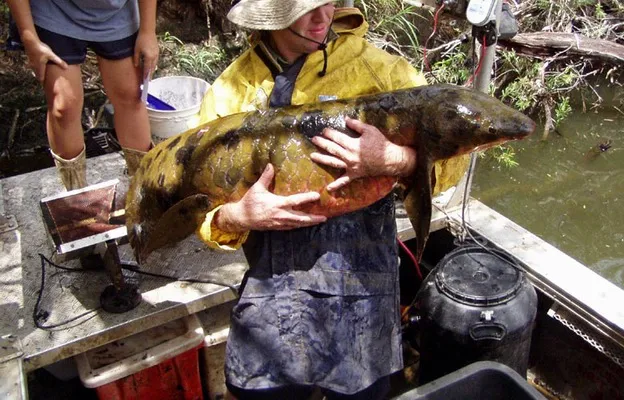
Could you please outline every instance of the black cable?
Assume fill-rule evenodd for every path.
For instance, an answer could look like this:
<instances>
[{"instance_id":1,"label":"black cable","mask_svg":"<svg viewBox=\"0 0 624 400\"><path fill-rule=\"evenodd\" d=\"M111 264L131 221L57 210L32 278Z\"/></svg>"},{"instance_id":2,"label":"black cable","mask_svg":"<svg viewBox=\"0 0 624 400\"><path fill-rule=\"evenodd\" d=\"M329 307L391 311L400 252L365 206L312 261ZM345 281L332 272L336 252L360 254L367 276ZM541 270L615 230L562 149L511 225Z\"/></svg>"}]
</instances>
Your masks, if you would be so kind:
<instances>
[{"instance_id":1,"label":"black cable","mask_svg":"<svg viewBox=\"0 0 624 400\"><path fill-rule=\"evenodd\" d=\"M171 276L155 273L140 270L134 267L122 266L120 268L127 270L135 272L139 274L160 278L178 282L201 283L213 284L230 288L232 290L238 295L238 288L231 284L223 282L213 280L209 280L179 278Z\"/></svg>"},{"instance_id":2,"label":"black cable","mask_svg":"<svg viewBox=\"0 0 624 400\"><path fill-rule=\"evenodd\" d=\"M40 309L40 304L45 286L45 275L46 271L45 266L46 262L54 267L71 272L86 272L85 270L65 267L56 264L47 259L43 254L39 253L41 260L41 283L35 306L33 310L33 319L34 323L37 328L47 330L57 328L66 325L87 315L93 313L92 318L95 314L101 307L101 306L78 315L67 320L59 323L49 325L45 325L39 322L44 321L49 317L49 312Z\"/></svg>"},{"instance_id":3,"label":"black cable","mask_svg":"<svg viewBox=\"0 0 624 400\"><path fill-rule=\"evenodd\" d=\"M495 257L516 269L522 271L521 266L510 259L505 258L501 256L475 238L467 225L465 215L469 200L469 190L476 166L476 155L471 155L468 171L468 175L465 184L462 202L461 220L462 220L461 224L463 229L476 245Z\"/></svg>"},{"instance_id":4,"label":"black cable","mask_svg":"<svg viewBox=\"0 0 624 400\"><path fill-rule=\"evenodd\" d=\"M93 272L80 268L71 268L59 265L53 262L42 254L39 253L41 261L41 283L34 309L33 310L33 320L36 327L40 329L48 330L64 326L81 318L93 313L92 318L102 308L101 306L85 312L59 323L49 325L45 325L39 321L44 321L50 316L49 312L41 309L40 305L45 287L46 263L56 268L70 272ZM171 276L143 271L133 267L121 266L122 269L128 270L140 274L178 282L201 283L218 285L230 288L237 296L239 295L238 288L234 285L213 280L191 279L183 279Z\"/></svg>"},{"instance_id":5,"label":"black cable","mask_svg":"<svg viewBox=\"0 0 624 400\"><path fill-rule=\"evenodd\" d=\"M323 66L322 70L318 74L318 76L321 77L325 76L327 69L328 60L327 47L327 41L329 37L331 31L331 27L333 24L333 19L325 37L322 42L320 42L302 35L294 30L288 26L288 30L295 35L306 40L308 40L318 45L318 50L322 50L323 54Z\"/></svg>"},{"instance_id":6,"label":"black cable","mask_svg":"<svg viewBox=\"0 0 624 400\"><path fill-rule=\"evenodd\" d=\"M520 271L523 271L520 265L512 261L512 258L505 258L495 252L490 248L480 242L472 233L468 227L466 221L466 211L469 199L469 189L471 186L472 177L474 173L476 162L476 156L472 154L470 160L462 199L461 220L461 225L464 230L476 245L495 257L507 264ZM411 303L405 308L402 314L402 320L407 316L414 306L416 302L417 296L415 296ZM463 244L465 240L462 238L461 243Z\"/></svg>"}]
</instances>

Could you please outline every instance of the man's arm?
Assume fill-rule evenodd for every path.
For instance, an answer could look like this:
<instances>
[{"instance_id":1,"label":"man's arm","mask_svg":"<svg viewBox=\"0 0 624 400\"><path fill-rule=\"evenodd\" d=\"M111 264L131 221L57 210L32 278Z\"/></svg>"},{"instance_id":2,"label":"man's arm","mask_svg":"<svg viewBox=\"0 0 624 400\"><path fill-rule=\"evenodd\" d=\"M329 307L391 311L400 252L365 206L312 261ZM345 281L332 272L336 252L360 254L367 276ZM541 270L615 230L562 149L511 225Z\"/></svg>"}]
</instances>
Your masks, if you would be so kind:
<instances>
[{"instance_id":1,"label":"man's arm","mask_svg":"<svg viewBox=\"0 0 624 400\"><path fill-rule=\"evenodd\" d=\"M319 192L309 192L285 196L275 195L269 191L274 177L274 166L268 164L258 181L247 191L239 201L227 203L207 213L205 220L199 228L198 235L209 247L224 250L236 250L244 243L250 230L286 230L315 225L326 221L327 217L297 211L295 207L319 200L320 196Z\"/></svg>"}]
</instances>

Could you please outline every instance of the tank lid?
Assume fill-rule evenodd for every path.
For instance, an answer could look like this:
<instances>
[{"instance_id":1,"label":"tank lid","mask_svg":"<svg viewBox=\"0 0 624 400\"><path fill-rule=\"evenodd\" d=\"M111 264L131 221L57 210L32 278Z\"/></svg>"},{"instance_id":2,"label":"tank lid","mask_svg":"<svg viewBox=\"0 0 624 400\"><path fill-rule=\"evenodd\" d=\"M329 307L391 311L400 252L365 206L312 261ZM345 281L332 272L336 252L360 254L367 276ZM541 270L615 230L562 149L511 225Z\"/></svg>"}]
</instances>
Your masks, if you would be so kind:
<instances>
[{"instance_id":1,"label":"tank lid","mask_svg":"<svg viewBox=\"0 0 624 400\"><path fill-rule=\"evenodd\" d=\"M468 247L456 249L439 262L435 277L436 285L441 292L458 301L465 304L480 306L500 304L506 302L514 297L522 285L523 274L504 253L493 249L485 249L478 247Z\"/></svg>"}]
</instances>

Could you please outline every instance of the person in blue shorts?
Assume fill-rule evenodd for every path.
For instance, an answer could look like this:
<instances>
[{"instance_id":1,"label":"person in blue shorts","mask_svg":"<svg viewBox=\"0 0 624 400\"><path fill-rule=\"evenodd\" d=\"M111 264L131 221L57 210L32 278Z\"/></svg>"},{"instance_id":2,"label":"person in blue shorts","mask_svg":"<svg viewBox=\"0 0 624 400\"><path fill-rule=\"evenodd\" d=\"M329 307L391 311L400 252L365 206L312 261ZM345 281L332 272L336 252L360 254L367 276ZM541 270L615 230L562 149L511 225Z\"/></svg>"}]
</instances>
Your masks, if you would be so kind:
<instances>
[{"instance_id":1,"label":"person in blue shorts","mask_svg":"<svg viewBox=\"0 0 624 400\"><path fill-rule=\"evenodd\" d=\"M140 86L144 78L155 69L159 53L155 30L156 0L50 0L44 1L8 0L9 8L18 28L28 58L29 66L43 86L47 104L47 134L51 152L65 188L71 190L86 186L86 159L81 117L84 102L81 65L85 60L88 47L95 52L105 92L114 108L114 126L125 157L129 175L133 173L141 158L151 145L150 129L146 106L141 100Z\"/></svg>"}]
</instances>

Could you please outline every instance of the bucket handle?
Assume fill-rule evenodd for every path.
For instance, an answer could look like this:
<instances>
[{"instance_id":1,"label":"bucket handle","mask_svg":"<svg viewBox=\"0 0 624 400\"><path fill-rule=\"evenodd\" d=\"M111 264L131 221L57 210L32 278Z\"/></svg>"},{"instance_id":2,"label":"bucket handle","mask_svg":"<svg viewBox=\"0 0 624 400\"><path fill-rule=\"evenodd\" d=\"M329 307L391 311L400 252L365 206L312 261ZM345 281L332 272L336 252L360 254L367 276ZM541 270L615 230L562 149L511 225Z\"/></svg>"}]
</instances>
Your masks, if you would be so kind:
<instances>
[{"instance_id":1,"label":"bucket handle","mask_svg":"<svg viewBox=\"0 0 624 400\"><path fill-rule=\"evenodd\" d=\"M472 325L469 329L469 333L471 338L476 341L483 340L502 340L506 335L507 331L504 325L496 322L486 322L484 323L480 322Z\"/></svg>"}]
</instances>

